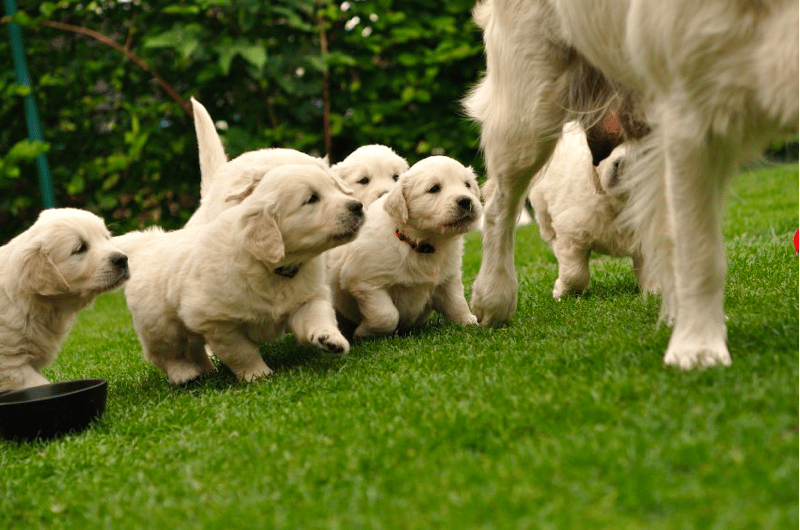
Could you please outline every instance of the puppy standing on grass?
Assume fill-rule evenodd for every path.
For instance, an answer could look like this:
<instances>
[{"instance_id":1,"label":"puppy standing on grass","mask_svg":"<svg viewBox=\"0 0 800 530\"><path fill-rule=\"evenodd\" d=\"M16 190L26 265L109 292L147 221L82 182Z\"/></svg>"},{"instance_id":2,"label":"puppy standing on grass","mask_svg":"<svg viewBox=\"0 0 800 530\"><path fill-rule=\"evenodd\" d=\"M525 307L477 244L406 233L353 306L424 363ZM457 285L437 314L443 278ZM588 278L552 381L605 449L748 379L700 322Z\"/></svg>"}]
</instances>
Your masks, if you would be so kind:
<instances>
[{"instance_id":1,"label":"puppy standing on grass","mask_svg":"<svg viewBox=\"0 0 800 530\"><path fill-rule=\"evenodd\" d=\"M214 369L203 347L206 343L218 358L227 364L239 379L247 381L266 376L271 372L260 356L258 344L279 339L287 332L293 333L301 344L309 344L330 352L347 353L350 345L338 330L330 292L325 280L325 265L320 253L354 239L363 221L362 207L329 171L312 165L285 165L272 170L251 189L239 190L239 194L246 197L241 203L224 211L206 224L166 233L158 229L132 233L115 238L117 244L129 253L133 277L124 291L146 359L165 371L173 384L182 384Z\"/></svg>"},{"instance_id":2,"label":"puppy standing on grass","mask_svg":"<svg viewBox=\"0 0 800 530\"><path fill-rule=\"evenodd\" d=\"M382 145L367 145L358 148L349 155L341 162L332 166L331 170L354 190L354 195L361 201L365 208L380 197L390 192L395 186L401 174L408 170L408 163L390 148Z\"/></svg>"},{"instance_id":3,"label":"puppy standing on grass","mask_svg":"<svg viewBox=\"0 0 800 530\"><path fill-rule=\"evenodd\" d=\"M45 384L49 381L38 372L52 362L78 311L91 304L98 295L121 285L129 276L127 257L112 243L110 235L102 219L87 211L68 208L44 210L31 227L0 248L0 391L16 390Z\"/></svg>"},{"instance_id":4,"label":"puppy standing on grass","mask_svg":"<svg viewBox=\"0 0 800 530\"><path fill-rule=\"evenodd\" d=\"M355 338L363 338L391 334L397 330L404 331L424 325L435 309L454 322L464 325L477 323L465 300L462 276L463 233L470 230L482 213L478 186L472 170L447 157L435 156L418 162L399 178L398 187L376 201L367 209L367 219L359 237L353 242L330 251L327 255L330 282L336 309L345 320L356 326Z\"/></svg>"},{"instance_id":5,"label":"puppy standing on grass","mask_svg":"<svg viewBox=\"0 0 800 530\"><path fill-rule=\"evenodd\" d=\"M632 257L640 288L644 291L655 291L654 286L648 285L642 273L642 256L631 229L619 222L618 217L625 205L628 195L618 190L623 181L627 144L619 145L595 167L584 130L577 122L569 122L563 126L562 134L548 163L535 178L528 196L533 207L541 235L550 245L558 261L559 274L553 289L553 297L559 299L565 294L582 292L588 287L590 279L589 260L592 251L617 257Z\"/></svg>"}]
</instances>

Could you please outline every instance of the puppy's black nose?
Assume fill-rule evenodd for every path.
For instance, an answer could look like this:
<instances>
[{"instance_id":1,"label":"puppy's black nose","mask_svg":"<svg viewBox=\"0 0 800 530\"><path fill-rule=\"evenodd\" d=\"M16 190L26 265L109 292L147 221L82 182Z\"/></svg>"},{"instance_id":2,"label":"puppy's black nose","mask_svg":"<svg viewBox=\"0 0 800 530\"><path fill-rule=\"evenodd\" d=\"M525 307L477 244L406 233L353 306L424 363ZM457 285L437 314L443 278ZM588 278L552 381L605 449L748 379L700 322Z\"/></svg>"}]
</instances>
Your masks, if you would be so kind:
<instances>
[{"instance_id":1,"label":"puppy's black nose","mask_svg":"<svg viewBox=\"0 0 800 530\"><path fill-rule=\"evenodd\" d=\"M116 254L111 257L110 261L113 265L118 268L123 269L127 268L128 262L128 257L123 254Z\"/></svg>"},{"instance_id":2,"label":"puppy's black nose","mask_svg":"<svg viewBox=\"0 0 800 530\"><path fill-rule=\"evenodd\" d=\"M357 201L353 201L349 203L348 202L347 208L349 211L358 216L363 215L363 206L361 202Z\"/></svg>"},{"instance_id":3,"label":"puppy's black nose","mask_svg":"<svg viewBox=\"0 0 800 530\"><path fill-rule=\"evenodd\" d=\"M472 209L473 204L472 199L471 199L467 197L463 197L461 198L460 198L456 201L458 206L461 210L468 211Z\"/></svg>"}]
</instances>

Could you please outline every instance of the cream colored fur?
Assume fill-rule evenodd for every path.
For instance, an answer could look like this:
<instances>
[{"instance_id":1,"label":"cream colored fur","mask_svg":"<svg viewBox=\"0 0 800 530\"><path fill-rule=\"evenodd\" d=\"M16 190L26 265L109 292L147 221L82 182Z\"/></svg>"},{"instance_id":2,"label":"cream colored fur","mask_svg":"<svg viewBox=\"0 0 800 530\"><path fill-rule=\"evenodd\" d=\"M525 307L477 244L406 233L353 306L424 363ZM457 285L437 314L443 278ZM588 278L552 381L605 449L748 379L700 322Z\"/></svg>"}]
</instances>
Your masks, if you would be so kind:
<instances>
[{"instance_id":1,"label":"cream colored fur","mask_svg":"<svg viewBox=\"0 0 800 530\"><path fill-rule=\"evenodd\" d=\"M352 188L357 199L361 201L365 208L380 197L389 192L394 188L401 174L408 170L408 163L390 148L382 145L367 145L358 148L342 161L332 166L332 171L341 178Z\"/></svg>"},{"instance_id":2,"label":"cream colored fur","mask_svg":"<svg viewBox=\"0 0 800 530\"><path fill-rule=\"evenodd\" d=\"M205 224L166 233L157 229L127 234L114 239L116 243L128 252L133 273L124 293L146 358L165 371L172 383L180 385L214 369L203 348L206 343L218 358L229 366L239 379L248 381L266 376L271 372L260 356L258 345L265 341L274 341L291 331L300 344L309 344L330 352L346 353L350 346L337 328L330 292L325 280L324 251L352 240L363 222L362 207L329 171L311 164L301 165L283 165L270 171L256 182L234 179L250 186L251 190L233 190L245 198Z\"/></svg>"},{"instance_id":3,"label":"cream colored fur","mask_svg":"<svg viewBox=\"0 0 800 530\"><path fill-rule=\"evenodd\" d=\"M44 210L30 228L0 248L0 391L21 389L45 384L49 382L39 371L53 361L79 310L91 304L98 295L122 284L129 276L126 256L112 243L110 235L102 219L87 211L68 208Z\"/></svg>"},{"instance_id":4,"label":"cream colored fur","mask_svg":"<svg viewBox=\"0 0 800 530\"><path fill-rule=\"evenodd\" d=\"M558 261L558 276L553 289L554 298L559 299L565 294L582 292L588 287L590 279L589 260L591 251L616 257L631 257L642 291L654 291L655 287L647 284L642 276L642 257L633 234L628 227L619 222L618 217L625 205L627 195L618 191L624 179L627 145L620 145L596 167L592 164L592 156L582 127L575 121L564 125L562 134L548 163L540 170L528 195L541 235L550 245Z\"/></svg>"},{"instance_id":5,"label":"cream colored fur","mask_svg":"<svg viewBox=\"0 0 800 530\"><path fill-rule=\"evenodd\" d=\"M661 286L663 318L674 325L664 361L684 369L731 363L722 306L726 267L721 226L726 185L738 163L759 152L766 143L798 132L798 2L794 0L709 0L702 2L686 0L482 0L475 9L475 18L483 29L487 61L486 75L464 101L469 115L481 123L481 142L485 155L488 178L497 180L496 191L486 205L482 265L473 287L472 307L483 327L507 323L516 309L517 284L513 259L513 227L530 179L549 159L564 123L574 115L595 119L620 96L635 101L651 132L632 151L633 163L625 181L631 196L621 217L639 238L645 263L645 277Z\"/></svg>"},{"instance_id":6,"label":"cream colored fur","mask_svg":"<svg viewBox=\"0 0 800 530\"><path fill-rule=\"evenodd\" d=\"M262 177L272 169L285 165L305 164L327 170L329 165L325 159L316 158L296 150L281 148L270 148L247 152L228 162L213 122L208 112L199 102L192 98L195 128L198 141L201 172L201 204L187 223L187 227L206 223L215 218L223 211L241 202L245 198L241 190L252 190Z\"/></svg>"},{"instance_id":7,"label":"cream colored fur","mask_svg":"<svg viewBox=\"0 0 800 530\"><path fill-rule=\"evenodd\" d=\"M451 321L464 325L477 323L465 300L462 279L463 234L479 219L482 211L477 183L472 170L447 157L437 156L421 160L400 177L397 187L373 203L368 209L365 224L355 241L327 252L329 278L337 311L348 321L356 326L355 338L373 337L416 328L424 324L435 310ZM433 253L418 253L409 244L431 245ZM410 242L401 241L396 233L399 229Z\"/></svg>"}]
</instances>

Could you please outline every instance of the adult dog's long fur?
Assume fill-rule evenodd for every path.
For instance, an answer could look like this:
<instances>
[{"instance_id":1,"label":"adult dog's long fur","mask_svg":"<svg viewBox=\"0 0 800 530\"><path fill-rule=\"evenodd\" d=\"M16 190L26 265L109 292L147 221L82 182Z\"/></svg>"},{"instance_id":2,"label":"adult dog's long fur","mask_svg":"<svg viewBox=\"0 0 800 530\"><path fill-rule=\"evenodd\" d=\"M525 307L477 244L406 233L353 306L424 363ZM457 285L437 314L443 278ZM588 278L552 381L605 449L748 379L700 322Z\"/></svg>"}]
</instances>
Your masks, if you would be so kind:
<instances>
[{"instance_id":1,"label":"adult dog's long fur","mask_svg":"<svg viewBox=\"0 0 800 530\"><path fill-rule=\"evenodd\" d=\"M482 0L475 9L476 22L483 28L487 62L486 75L464 101L469 115L481 123L481 138L489 179L497 179L496 191L486 206L483 261L473 288L473 310L484 327L505 324L515 311L517 290L513 259L513 225L529 180L550 157L564 122L576 115L592 125L608 107L618 107L628 135L636 137L649 130L638 146L638 160L629 171L630 199L624 216L640 239L648 274L663 292L662 317L674 325L664 362L684 368L730 363L722 305L726 265L721 228L725 188L740 161L757 153L769 141L796 132L798 116L798 3L794 0L673 0Z\"/></svg>"}]
</instances>

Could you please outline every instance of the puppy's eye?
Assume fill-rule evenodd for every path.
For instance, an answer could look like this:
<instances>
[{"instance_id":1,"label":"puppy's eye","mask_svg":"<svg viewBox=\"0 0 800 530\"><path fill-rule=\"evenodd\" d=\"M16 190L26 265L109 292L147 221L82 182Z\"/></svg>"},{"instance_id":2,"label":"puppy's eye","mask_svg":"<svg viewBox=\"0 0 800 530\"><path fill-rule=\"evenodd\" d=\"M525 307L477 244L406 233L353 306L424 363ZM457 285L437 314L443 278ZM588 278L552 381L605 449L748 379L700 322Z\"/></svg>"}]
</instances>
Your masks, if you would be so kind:
<instances>
[{"instance_id":1,"label":"puppy's eye","mask_svg":"<svg viewBox=\"0 0 800 530\"><path fill-rule=\"evenodd\" d=\"M399 179L399 174L396 174L392 177L395 182L397 182Z\"/></svg>"},{"instance_id":2,"label":"puppy's eye","mask_svg":"<svg viewBox=\"0 0 800 530\"><path fill-rule=\"evenodd\" d=\"M470 182L466 181L468 182L465 182L466 188L470 189L471 187L471 186Z\"/></svg>"},{"instance_id":3,"label":"puppy's eye","mask_svg":"<svg viewBox=\"0 0 800 530\"><path fill-rule=\"evenodd\" d=\"M369 184L370 180L368 177L362 177L361 179L357 181L358 184L365 185Z\"/></svg>"},{"instance_id":4,"label":"puppy's eye","mask_svg":"<svg viewBox=\"0 0 800 530\"><path fill-rule=\"evenodd\" d=\"M84 253L88 251L88 245L85 241L81 241L79 245L73 250L72 254L80 254Z\"/></svg>"},{"instance_id":5,"label":"puppy's eye","mask_svg":"<svg viewBox=\"0 0 800 530\"><path fill-rule=\"evenodd\" d=\"M320 199L319 196L315 193L308 198L304 204L312 204L318 202L319 202Z\"/></svg>"},{"instance_id":6,"label":"puppy's eye","mask_svg":"<svg viewBox=\"0 0 800 530\"><path fill-rule=\"evenodd\" d=\"M428 193L430 193L434 194L439 192L441 188L440 187L438 184L433 186L428 190Z\"/></svg>"}]
</instances>

